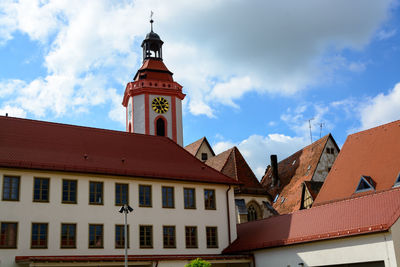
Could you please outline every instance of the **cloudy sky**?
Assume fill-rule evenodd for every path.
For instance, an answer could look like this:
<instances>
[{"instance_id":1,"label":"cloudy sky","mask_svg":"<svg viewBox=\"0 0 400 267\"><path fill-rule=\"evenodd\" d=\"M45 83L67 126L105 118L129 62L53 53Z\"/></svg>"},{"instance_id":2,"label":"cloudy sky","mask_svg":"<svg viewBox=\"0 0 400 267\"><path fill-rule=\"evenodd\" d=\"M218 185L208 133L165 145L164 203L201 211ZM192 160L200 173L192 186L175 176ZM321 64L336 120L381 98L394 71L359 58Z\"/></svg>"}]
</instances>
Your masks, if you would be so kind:
<instances>
[{"instance_id":1,"label":"cloudy sky","mask_svg":"<svg viewBox=\"0 0 400 267\"><path fill-rule=\"evenodd\" d=\"M218 153L234 145L238 146L258 177L262 175L271 154L278 154L278 159L282 159L310 143L309 120L311 118L312 140L331 132L339 145L343 144L348 134L400 119L400 9L398 1L390 0L281 0L204 0L196 1L174 0L165 1L147 0L130 1L32 0L18 1L0 0L0 115L7 113L11 116L118 130L125 130L124 110L121 104L126 83L131 81L142 61L141 42L149 29L149 14L154 11L154 29L164 41L163 54L165 63L187 95L184 102L184 141L185 145L205 136Z\"/></svg>"}]
</instances>

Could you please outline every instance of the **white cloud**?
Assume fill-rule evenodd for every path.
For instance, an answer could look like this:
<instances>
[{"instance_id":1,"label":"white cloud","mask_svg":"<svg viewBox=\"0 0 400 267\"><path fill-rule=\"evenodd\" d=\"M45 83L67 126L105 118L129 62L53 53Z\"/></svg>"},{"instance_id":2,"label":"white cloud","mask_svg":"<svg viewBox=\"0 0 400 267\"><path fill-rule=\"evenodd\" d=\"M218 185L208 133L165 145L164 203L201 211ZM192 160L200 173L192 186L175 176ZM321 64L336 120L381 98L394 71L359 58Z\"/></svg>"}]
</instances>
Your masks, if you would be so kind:
<instances>
[{"instance_id":1,"label":"white cloud","mask_svg":"<svg viewBox=\"0 0 400 267\"><path fill-rule=\"evenodd\" d=\"M15 117L24 118L26 117L26 112L22 109L18 107L7 105L2 108L0 108L0 115L3 116L7 115L11 117Z\"/></svg>"},{"instance_id":2,"label":"white cloud","mask_svg":"<svg viewBox=\"0 0 400 267\"><path fill-rule=\"evenodd\" d=\"M366 64L361 62L352 62L348 65L348 69L351 71L356 72L363 72L366 68Z\"/></svg>"},{"instance_id":3,"label":"white cloud","mask_svg":"<svg viewBox=\"0 0 400 267\"><path fill-rule=\"evenodd\" d=\"M226 141L217 142L213 147L214 151L218 154L236 145L257 177L260 179L264 173L266 168L270 163L270 154L277 154L279 161L289 156L308 144L304 138L300 137L293 137L275 133L267 136L253 135L249 136L248 138L237 143Z\"/></svg>"},{"instance_id":4,"label":"white cloud","mask_svg":"<svg viewBox=\"0 0 400 267\"><path fill-rule=\"evenodd\" d=\"M130 80L141 58L140 43L149 28L148 17L151 9L155 11L155 29L165 42L164 57L166 63L176 74L175 79L185 86L189 102L186 106L195 115L204 114L210 117L215 116L215 108L220 104L238 107L234 101L251 91L292 94L313 85L324 76L321 59L332 47L339 55L342 48L358 49L366 45L387 16L391 0L364 2L365 0L324 2L318 0L296 1L256 1L249 5L247 1L182 1L178 0L164 1L155 0L121 1L102 0L97 1L55 0L41 1L37 0L15 2L5 0L0 3L0 43L11 39L15 32L20 32L39 42L44 52L44 64L48 73L31 81L23 81L28 85L23 92L47 102L41 107L22 106L27 97L17 92L16 105L39 116L52 112L61 116L69 106L76 111L86 109L80 103L88 98L89 86L96 85L96 99L90 99L88 109L93 105L99 105L110 101L107 94L109 88L117 88L115 83L121 84L121 93L124 83ZM361 71L363 63L356 62L347 69Z\"/></svg>"},{"instance_id":5,"label":"white cloud","mask_svg":"<svg viewBox=\"0 0 400 267\"><path fill-rule=\"evenodd\" d=\"M121 104L122 100L121 100L123 96L118 94L116 90L117 89L110 89L107 94L111 97L112 105L111 109L108 114L108 115L111 120L119 122L123 125L127 124L126 123L126 116L125 109Z\"/></svg>"},{"instance_id":6,"label":"white cloud","mask_svg":"<svg viewBox=\"0 0 400 267\"><path fill-rule=\"evenodd\" d=\"M393 89L386 94L382 93L376 96L368 101L361 103L359 107L361 119L361 130L366 129L373 127L396 120L400 120L400 83L397 83Z\"/></svg>"}]
</instances>

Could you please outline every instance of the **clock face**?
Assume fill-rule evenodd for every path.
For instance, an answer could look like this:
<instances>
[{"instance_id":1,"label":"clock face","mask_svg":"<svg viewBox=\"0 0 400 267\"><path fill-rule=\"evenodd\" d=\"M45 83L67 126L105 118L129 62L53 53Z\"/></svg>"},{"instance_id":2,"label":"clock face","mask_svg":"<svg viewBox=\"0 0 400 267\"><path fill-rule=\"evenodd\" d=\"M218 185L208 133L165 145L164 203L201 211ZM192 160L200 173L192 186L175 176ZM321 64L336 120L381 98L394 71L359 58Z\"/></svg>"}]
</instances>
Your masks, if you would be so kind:
<instances>
[{"instance_id":1,"label":"clock face","mask_svg":"<svg viewBox=\"0 0 400 267\"><path fill-rule=\"evenodd\" d=\"M153 99L152 104L152 109L157 113L162 114L168 111L169 107L169 103L168 102L165 98L161 97L157 97Z\"/></svg>"}]
</instances>

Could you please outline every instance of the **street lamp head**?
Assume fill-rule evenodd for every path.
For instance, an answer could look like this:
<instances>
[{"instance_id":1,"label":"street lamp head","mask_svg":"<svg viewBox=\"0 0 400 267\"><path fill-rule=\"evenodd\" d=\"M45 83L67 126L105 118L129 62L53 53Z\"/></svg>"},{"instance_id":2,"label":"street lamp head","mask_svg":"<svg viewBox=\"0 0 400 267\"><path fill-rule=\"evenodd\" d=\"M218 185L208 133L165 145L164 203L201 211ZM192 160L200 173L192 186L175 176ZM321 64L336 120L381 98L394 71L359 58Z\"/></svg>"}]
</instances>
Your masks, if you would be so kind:
<instances>
[{"instance_id":1,"label":"street lamp head","mask_svg":"<svg viewBox=\"0 0 400 267\"><path fill-rule=\"evenodd\" d=\"M124 204L119 210L120 213L126 212L127 213L134 211L132 210L134 209L127 204Z\"/></svg>"},{"instance_id":2,"label":"street lamp head","mask_svg":"<svg viewBox=\"0 0 400 267\"><path fill-rule=\"evenodd\" d=\"M123 205L119 210L120 213L123 213L125 209L125 207Z\"/></svg>"},{"instance_id":3,"label":"street lamp head","mask_svg":"<svg viewBox=\"0 0 400 267\"><path fill-rule=\"evenodd\" d=\"M133 210L133 208L128 205L127 204L127 208L129 212L132 212Z\"/></svg>"}]
</instances>

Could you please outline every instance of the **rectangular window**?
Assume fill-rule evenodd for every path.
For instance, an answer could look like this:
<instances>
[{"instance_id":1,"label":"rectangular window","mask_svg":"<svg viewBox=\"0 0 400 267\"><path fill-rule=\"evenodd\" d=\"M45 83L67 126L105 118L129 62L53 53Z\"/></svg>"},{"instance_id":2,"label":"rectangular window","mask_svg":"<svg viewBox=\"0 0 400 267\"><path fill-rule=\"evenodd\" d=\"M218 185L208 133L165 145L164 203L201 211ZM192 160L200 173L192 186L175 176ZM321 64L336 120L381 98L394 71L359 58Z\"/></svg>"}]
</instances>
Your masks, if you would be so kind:
<instances>
[{"instance_id":1,"label":"rectangular window","mask_svg":"<svg viewBox=\"0 0 400 267\"><path fill-rule=\"evenodd\" d=\"M103 225L99 224L90 224L89 227L89 248L103 248Z\"/></svg>"},{"instance_id":2,"label":"rectangular window","mask_svg":"<svg viewBox=\"0 0 400 267\"><path fill-rule=\"evenodd\" d=\"M3 200L10 201L18 201L19 199L19 193L20 177L14 176L4 176L3 181Z\"/></svg>"},{"instance_id":3,"label":"rectangular window","mask_svg":"<svg viewBox=\"0 0 400 267\"><path fill-rule=\"evenodd\" d=\"M115 204L118 205L128 204L128 184L122 184L116 183L115 186Z\"/></svg>"},{"instance_id":4,"label":"rectangular window","mask_svg":"<svg viewBox=\"0 0 400 267\"><path fill-rule=\"evenodd\" d=\"M124 248L125 246L125 240L124 225L115 225L115 248ZM128 240L127 246L129 249L129 225L127 225L127 230Z\"/></svg>"},{"instance_id":5,"label":"rectangular window","mask_svg":"<svg viewBox=\"0 0 400 267\"><path fill-rule=\"evenodd\" d=\"M174 208L174 188L172 187L162 187L162 207L165 208Z\"/></svg>"},{"instance_id":6,"label":"rectangular window","mask_svg":"<svg viewBox=\"0 0 400 267\"><path fill-rule=\"evenodd\" d=\"M61 227L61 248L76 248L76 224L62 224Z\"/></svg>"},{"instance_id":7,"label":"rectangular window","mask_svg":"<svg viewBox=\"0 0 400 267\"><path fill-rule=\"evenodd\" d=\"M34 184L33 201L38 202L48 202L49 200L49 185L50 181L49 178L34 178Z\"/></svg>"},{"instance_id":8,"label":"rectangular window","mask_svg":"<svg viewBox=\"0 0 400 267\"><path fill-rule=\"evenodd\" d=\"M75 180L65 180L65 178L62 182L62 203L77 203L77 181Z\"/></svg>"},{"instance_id":9,"label":"rectangular window","mask_svg":"<svg viewBox=\"0 0 400 267\"><path fill-rule=\"evenodd\" d=\"M90 190L89 195L89 204L93 204L102 205L103 203L103 182L90 182L89 189Z\"/></svg>"},{"instance_id":10,"label":"rectangular window","mask_svg":"<svg viewBox=\"0 0 400 267\"><path fill-rule=\"evenodd\" d=\"M201 158L204 162L205 161L208 159L208 154L206 153L201 153Z\"/></svg>"},{"instance_id":11,"label":"rectangular window","mask_svg":"<svg viewBox=\"0 0 400 267\"><path fill-rule=\"evenodd\" d=\"M211 189L206 189L205 188L204 193L205 209L209 209L213 210L216 209L215 198L215 190Z\"/></svg>"},{"instance_id":12,"label":"rectangular window","mask_svg":"<svg viewBox=\"0 0 400 267\"><path fill-rule=\"evenodd\" d=\"M0 227L0 248L17 248L17 239L18 223L14 222L1 222Z\"/></svg>"},{"instance_id":13,"label":"rectangular window","mask_svg":"<svg viewBox=\"0 0 400 267\"><path fill-rule=\"evenodd\" d=\"M153 230L151 225L141 225L139 226L140 238L140 248L153 248L153 241L152 230Z\"/></svg>"},{"instance_id":14,"label":"rectangular window","mask_svg":"<svg viewBox=\"0 0 400 267\"><path fill-rule=\"evenodd\" d=\"M31 240L31 248L47 248L48 230L48 224L46 223L32 223Z\"/></svg>"},{"instance_id":15,"label":"rectangular window","mask_svg":"<svg viewBox=\"0 0 400 267\"><path fill-rule=\"evenodd\" d=\"M185 236L186 248L196 248L198 247L197 242L197 227L195 226L186 226L185 229Z\"/></svg>"},{"instance_id":16,"label":"rectangular window","mask_svg":"<svg viewBox=\"0 0 400 267\"><path fill-rule=\"evenodd\" d=\"M175 226L163 226L163 244L164 248L176 248L176 241Z\"/></svg>"},{"instance_id":17,"label":"rectangular window","mask_svg":"<svg viewBox=\"0 0 400 267\"><path fill-rule=\"evenodd\" d=\"M206 227L206 234L207 248L218 248L218 242L217 227Z\"/></svg>"},{"instance_id":18,"label":"rectangular window","mask_svg":"<svg viewBox=\"0 0 400 267\"><path fill-rule=\"evenodd\" d=\"M142 207L151 207L152 205L151 185L139 185L139 206Z\"/></svg>"},{"instance_id":19,"label":"rectangular window","mask_svg":"<svg viewBox=\"0 0 400 267\"><path fill-rule=\"evenodd\" d=\"M195 189L191 188L184 188L184 208L187 209L194 209L196 208L195 197Z\"/></svg>"}]
</instances>

